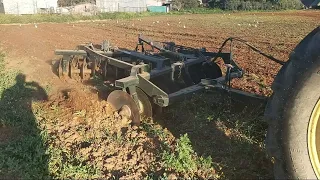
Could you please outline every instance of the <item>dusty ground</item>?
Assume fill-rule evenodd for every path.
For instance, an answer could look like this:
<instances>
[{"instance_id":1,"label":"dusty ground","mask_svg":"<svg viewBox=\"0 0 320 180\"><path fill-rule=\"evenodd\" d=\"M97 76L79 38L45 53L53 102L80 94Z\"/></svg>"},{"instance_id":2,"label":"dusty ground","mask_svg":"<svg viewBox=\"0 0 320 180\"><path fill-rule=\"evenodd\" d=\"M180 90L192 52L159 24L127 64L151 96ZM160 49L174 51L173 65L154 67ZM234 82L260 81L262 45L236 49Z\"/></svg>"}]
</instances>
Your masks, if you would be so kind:
<instances>
[{"instance_id":1,"label":"dusty ground","mask_svg":"<svg viewBox=\"0 0 320 180\"><path fill-rule=\"evenodd\" d=\"M54 54L54 49L74 49L77 44L90 42L99 43L106 38L119 47L132 48L136 45L137 34L141 33L159 41L174 41L178 44L196 47L205 47L209 50L217 50L225 39L232 36L242 38L280 59L286 61L289 54L299 41L319 25L320 11L297 11L299 12L218 14L204 15L185 15L149 17L140 19L52 24L50 23L21 25L0 25L0 49L6 53L7 69L17 69L26 75L27 79L12 85L4 84L9 87L3 93L0 103L0 112L6 112L0 119L3 124L8 123L8 127L0 126L0 131L7 136L0 136L0 153L1 164L0 177L4 171L5 177L15 174L19 177L37 177L76 178L92 178L121 177L125 178L158 177L166 174L172 177L225 178L227 179L240 177L249 179L272 178L272 163L265 153L263 143L266 126L262 120L263 104L255 105L246 100L247 104L240 104L243 108L233 108L230 99L218 93L214 96L205 94L172 106L163 116L155 117L156 124L151 121L144 122L142 127L134 128L129 125L130 120L113 113L105 102L100 99L91 89L72 80L62 80L57 77L52 69L52 61L58 58ZM233 82L234 87L266 95L271 94L270 85L280 66L237 44L235 48L235 60L247 73L244 78ZM34 129L23 133L29 135L17 136L20 140L27 137L27 141L10 144L19 129L11 129L10 124L17 125L23 129ZM48 101L40 103L32 103L32 92L49 92ZM187 133L190 141L180 138ZM25 113L15 110L24 108L28 111ZM14 122L3 122L3 118L8 121L14 118ZM183 154L176 157L171 154ZM18 97L18 101L11 97ZM245 107L249 104L253 107ZM66 89L70 90L59 92Z\"/></svg>"},{"instance_id":2,"label":"dusty ground","mask_svg":"<svg viewBox=\"0 0 320 180\"><path fill-rule=\"evenodd\" d=\"M66 86L53 73L51 67L52 60L56 59L54 52L55 49L74 49L78 44L91 42L100 43L105 39L109 40L114 44L120 47L134 48L139 33L144 34L156 40L165 41L175 41L176 43L195 47L206 47L210 50L216 50L224 40L229 37L240 37L251 42L256 46L282 60L287 60L289 54L299 41L318 25L320 15L320 11L300 11L298 12L260 13L259 14L251 13L220 14L202 15L187 15L148 17L140 19L124 20L110 20L95 22L69 23L53 24L46 23L42 24L38 24L36 29L35 24L23 25L2 25L0 29L0 46L6 53L9 67L16 67L23 70L28 79L35 80L43 85L50 84L54 89L61 86ZM268 89L259 87L269 86L279 68L277 64L269 61L244 47L236 46L236 50L235 57L240 66L244 68L248 73L245 79L235 84L236 88L245 89L262 94L270 94Z\"/></svg>"}]
</instances>

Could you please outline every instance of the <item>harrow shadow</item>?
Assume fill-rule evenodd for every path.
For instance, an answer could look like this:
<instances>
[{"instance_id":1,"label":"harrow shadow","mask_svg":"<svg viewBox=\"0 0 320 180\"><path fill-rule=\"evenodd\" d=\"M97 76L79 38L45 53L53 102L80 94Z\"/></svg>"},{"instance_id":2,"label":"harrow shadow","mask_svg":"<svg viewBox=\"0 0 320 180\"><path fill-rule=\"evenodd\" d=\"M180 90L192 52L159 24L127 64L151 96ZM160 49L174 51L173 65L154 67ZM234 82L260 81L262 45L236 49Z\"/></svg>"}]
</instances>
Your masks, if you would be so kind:
<instances>
[{"instance_id":1,"label":"harrow shadow","mask_svg":"<svg viewBox=\"0 0 320 180\"><path fill-rule=\"evenodd\" d=\"M191 98L175 104L167 108L163 114L154 118L166 128L177 138L187 133L194 149L197 154L206 157L210 156L217 171L220 171L226 179L259 179L257 178L269 179L273 178L272 166L271 161L267 156L263 148L258 142L263 142L266 130L266 123L262 121L263 111L265 105L265 101L261 101L254 99L250 99L242 97L236 97L231 95L233 99L227 94L218 91L211 93L207 93Z\"/></svg>"},{"instance_id":2,"label":"harrow shadow","mask_svg":"<svg viewBox=\"0 0 320 180\"><path fill-rule=\"evenodd\" d=\"M206 157L210 156L213 162L213 166L228 179L234 179L240 177L244 179L256 179L258 178L269 179L273 178L272 164L265 151L263 145L267 124L263 120L263 114L266 101L249 97L242 95L228 93L217 90L210 93L206 93L200 94L191 98L186 98L180 102L175 103L167 108L165 108L163 113L155 116L154 120L167 129L177 138L187 133L194 149L197 154ZM106 100L109 94L113 89L104 81L98 77L85 81L84 83L94 88L93 92L98 93L100 100Z\"/></svg>"},{"instance_id":3,"label":"harrow shadow","mask_svg":"<svg viewBox=\"0 0 320 180\"><path fill-rule=\"evenodd\" d=\"M0 179L41 179L49 177L48 166L48 158L46 154L46 149L43 143L40 131L37 126L36 119L32 109L32 101L43 101L49 99L44 89L36 82L26 82L26 78L24 74L18 74L16 77L16 83L9 88L4 90L1 95L0 106L0 153Z\"/></svg>"}]
</instances>

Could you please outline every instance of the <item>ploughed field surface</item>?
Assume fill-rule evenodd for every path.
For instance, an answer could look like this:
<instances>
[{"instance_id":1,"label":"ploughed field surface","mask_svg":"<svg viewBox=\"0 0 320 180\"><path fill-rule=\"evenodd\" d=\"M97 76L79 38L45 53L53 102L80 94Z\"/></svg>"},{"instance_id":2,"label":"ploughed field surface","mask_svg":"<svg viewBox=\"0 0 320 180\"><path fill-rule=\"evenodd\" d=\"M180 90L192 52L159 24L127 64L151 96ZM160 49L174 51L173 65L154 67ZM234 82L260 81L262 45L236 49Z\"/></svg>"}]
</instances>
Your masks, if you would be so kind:
<instances>
[{"instance_id":1,"label":"ploughed field surface","mask_svg":"<svg viewBox=\"0 0 320 180\"><path fill-rule=\"evenodd\" d=\"M91 21L76 23L66 23L54 24L48 23L38 24L36 29L34 24L22 25L1 25L0 32L0 46L6 53L7 58L9 62L9 67L13 66L23 70L28 77L44 84L51 84L62 85L51 69L51 61L57 58L54 55L54 49L74 49L78 44L91 42L96 43L100 43L105 39L109 40L116 46L132 49L135 47L138 34L141 33L155 40L162 41L173 41L179 44L194 47L205 47L209 50L216 51L227 37L239 37L250 42L257 47L279 59L286 61L290 53L299 42L312 30L319 25L320 11L289 11L287 12L243 13L197 15L193 14L187 15L154 16L127 20L117 20ZM240 80L234 80L233 87L260 94L269 95L271 92L269 87L280 67L278 64L272 62L250 50L246 47L239 44L235 46L234 58L243 69L247 72L244 78Z\"/></svg>"},{"instance_id":2,"label":"ploughed field surface","mask_svg":"<svg viewBox=\"0 0 320 180\"><path fill-rule=\"evenodd\" d=\"M137 42L137 36L141 33L157 41L172 41L178 44L197 48L205 47L210 51L216 51L227 37L238 37L248 41L265 52L285 61L298 42L319 25L320 11L287 11L283 12L206 14L167 15L130 19L60 23L22 24L0 25L0 51L5 53L5 66L0 55L0 177L20 179L48 178L46 177L79 179L96 178L149 179L159 178L166 179L184 178L215 179L230 179L241 178L246 179L273 178L272 159L265 153L264 140L267 126L263 119L264 102L257 102L248 98L238 101L218 92L206 93L184 100L165 109L163 114L152 119L144 119L140 127L131 127L131 120L115 112L106 101L108 90L100 79L92 79L83 83L70 79L59 79L52 67L52 61L59 59L54 54L54 49L74 49L79 44L92 42L101 43L104 39L109 40L118 47L133 49ZM235 88L262 95L268 95L272 93L270 85L281 66L259 55L240 44L235 44L234 59L246 72L244 78L233 80L232 84Z\"/></svg>"}]
</instances>

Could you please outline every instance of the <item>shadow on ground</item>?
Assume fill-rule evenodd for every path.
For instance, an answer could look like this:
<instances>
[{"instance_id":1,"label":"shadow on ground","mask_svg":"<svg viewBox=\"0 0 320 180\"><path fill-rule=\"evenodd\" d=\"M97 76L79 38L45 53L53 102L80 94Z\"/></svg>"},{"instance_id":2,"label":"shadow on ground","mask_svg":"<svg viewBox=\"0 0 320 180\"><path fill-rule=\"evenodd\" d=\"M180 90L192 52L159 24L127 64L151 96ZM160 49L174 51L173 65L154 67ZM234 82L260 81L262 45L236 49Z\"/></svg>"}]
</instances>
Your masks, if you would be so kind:
<instances>
[{"instance_id":1,"label":"shadow on ground","mask_svg":"<svg viewBox=\"0 0 320 180\"><path fill-rule=\"evenodd\" d=\"M16 80L14 85L6 89L2 92L0 101L0 148L0 179L39 179L48 178L48 161L46 153L46 149L43 143L43 140L40 134L40 131L37 127L36 119L32 109L32 101L40 101L47 100L48 97L44 89L36 82L26 82L26 77L22 74L18 74L15 79Z\"/></svg>"},{"instance_id":2,"label":"shadow on ground","mask_svg":"<svg viewBox=\"0 0 320 180\"><path fill-rule=\"evenodd\" d=\"M236 96L220 92L213 92L199 95L192 98L188 98L165 109L163 114L155 118L162 126L166 128L177 138L187 133L194 149L197 154L206 157L211 156L216 167L221 167L220 173L227 179L271 179L273 176L271 160L267 157L263 147L266 129L266 123L262 121L265 101Z\"/></svg>"},{"instance_id":3,"label":"shadow on ground","mask_svg":"<svg viewBox=\"0 0 320 180\"><path fill-rule=\"evenodd\" d=\"M222 169L218 170L226 179L259 179L257 178L269 179L273 178L272 165L271 160L268 158L264 149L264 142L267 126L266 122L262 121L265 102L247 97L232 95L220 92L213 92L199 95L181 101L165 109L164 113L153 118L164 127L168 129L177 139L182 135L187 133L191 141L193 148L197 154L206 157L210 156L214 164L213 166L217 168L221 167ZM98 93L100 100L106 100L112 89L106 82L97 77L84 81L84 84L89 86L94 87L93 92Z\"/></svg>"},{"instance_id":4,"label":"shadow on ground","mask_svg":"<svg viewBox=\"0 0 320 180\"><path fill-rule=\"evenodd\" d=\"M208 93L198 94L191 98L186 98L180 102L178 102L165 109L163 113L154 117L154 120L164 127L162 128L167 128L177 139L187 133L193 148L196 153L204 157L211 157L215 167L224 178L229 179L273 179L272 164L265 151L264 146L264 141L267 128L267 123L263 121L263 114L266 100L255 99L250 97L217 91ZM111 90L104 82L98 79L92 79L85 84L95 87L101 100L106 100L107 97Z\"/></svg>"}]
</instances>

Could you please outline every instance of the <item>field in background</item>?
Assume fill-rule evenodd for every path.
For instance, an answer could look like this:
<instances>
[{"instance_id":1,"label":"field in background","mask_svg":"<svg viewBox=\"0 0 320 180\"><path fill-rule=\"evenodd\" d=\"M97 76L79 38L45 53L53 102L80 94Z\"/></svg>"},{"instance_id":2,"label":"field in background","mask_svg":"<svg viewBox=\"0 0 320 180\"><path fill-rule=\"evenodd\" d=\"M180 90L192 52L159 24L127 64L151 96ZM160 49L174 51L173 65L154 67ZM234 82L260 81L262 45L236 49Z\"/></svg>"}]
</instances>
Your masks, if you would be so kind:
<instances>
[{"instance_id":1,"label":"field in background","mask_svg":"<svg viewBox=\"0 0 320 180\"><path fill-rule=\"evenodd\" d=\"M220 9L206 8L193 8L177 11L172 11L168 13L146 12L132 13L134 12L122 12L104 13L100 13L93 15L69 14L71 15L59 14L44 14L24 15L20 15L0 14L0 24L11 24L15 23L19 24L34 23L62 23L67 22L86 21L90 21L90 20L94 21L114 19L129 19L145 17L152 16L166 16L175 15L206 14L233 13L233 11L225 11ZM243 11L246 12L258 13L261 12L274 12L270 10L251 10L249 11ZM288 12L292 12L295 10L285 10Z\"/></svg>"},{"instance_id":2,"label":"field in background","mask_svg":"<svg viewBox=\"0 0 320 180\"><path fill-rule=\"evenodd\" d=\"M112 177L137 178L142 176L148 179L156 177L168 178L181 177L215 178L219 179L242 178L252 179L263 178L272 178L272 161L266 154L263 142L266 134L266 123L262 120L263 114L264 102L258 102L247 99L232 99L231 95L218 92L207 93L185 100L166 109L164 114L151 120L146 120L140 128L131 128L126 119L109 111L108 106L96 94L96 87L103 83L100 79L91 80L87 86L73 80L61 80L54 74L51 61L58 58L52 54L55 49L74 49L77 44L90 42L99 43L106 38L119 47L134 49L139 32L158 41L173 41L179 44L195 47L205 47L209 50L217 51L223 41L230 36L242 38L280 59L287 60L289 54L300 40L319 25L320 11L291 11L289 12L237 13L205 14L201 15L170 15L121 19L53 24L48 23L21 25L1 25L0 30L0 48L6 56L0 56L0 121L0 176L10 178L35 178L51 176L58 178L87 178ZM271 91L270 86L280 67L237 43L235 47L235 59L247 73L242 80L233 80L233 86L246 91L270 96Z\"/></svg>"},{"instance_id":3,"label":"field in background","mask_svg":"<svg viewBox=\"0 0 320 180\"><path fill-rule=\"evenodd\" d=\"M19 24L34 23L42 23L46 22L51 23L60 23L69 22L84 21L88 21L92 20L95 21L99 20L120 19L129 19L145 17L152 16L171 15L194 14L204 14L219 13L223 13L224 11L219 9L197 8L193 8L195 9L190 9L178 11L174 11L167 13L147 12L141 12L137 13L131 12L124 12L100 13L93 15L69 14L71 15L65 14L44 14L22 15L16 15L4 14L0 14L0 24L11 24L15 23Z\"/></svg>"}]
</instances>

